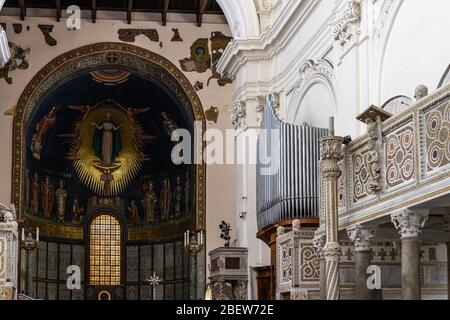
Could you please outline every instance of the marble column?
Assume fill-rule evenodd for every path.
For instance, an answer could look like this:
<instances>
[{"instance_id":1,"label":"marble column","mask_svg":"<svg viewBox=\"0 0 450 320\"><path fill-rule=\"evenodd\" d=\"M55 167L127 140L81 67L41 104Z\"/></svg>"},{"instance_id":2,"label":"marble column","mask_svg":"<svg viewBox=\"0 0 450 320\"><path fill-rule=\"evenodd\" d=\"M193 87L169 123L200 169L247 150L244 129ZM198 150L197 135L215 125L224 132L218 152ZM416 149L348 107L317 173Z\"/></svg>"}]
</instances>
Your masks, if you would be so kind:
<instances>
[{"instance_id":1,"label":"marble column","mask_svg":"<svg viewBox=\"0 0 450 320\"><path fill-rule=\"evenodd\" d=\"M447 289L448 295L447 297L449 301L450 299L450 261L449 263L450 255L450 216L446 216L448 217L445 217L445 223L443 226L443 231L446 243L447 255Z\"/></svg>"},{"instance_id":2,"label":"marble column","mask_svg":"<svg viewBox=\"0 0 450 320\"><path fill-rule=\"evenodd\" d=\"M407 209L391 214L391 220L398 231L400 235L402 244L402 259L401 263L402 283L402 298L405 300L421 300L420 269L420 246L419 237L421 230L428 219L428 210L424 209L412 210Z\"/></svg>"},{"instance_id":3,"label":"marble column","mask_svg":"<svg viewBox=\"0 0 450 320\"><path fill-rule=\"evenodd\" d=\"M322 236L317 236L313 238L313 244L315 248L317 253L317 257L319 261L320 283L320 299L322 300L326 300L326 269L324 256L323 252L323 248L325 243L325 235L320 235Z\"/></svg>"},{"instance_id":4,"label":"marble column","mask_svg":"<svg viewBox=\"0 0 450 320\"><path fill-rule=\"evenodd\" d=\"M13 205L10 208L0 203L0 300L17 300L18 291L18 272L17 268L18 264L19 241L18 234L18 225L16 220L15 209Z\"/></svg>"},{"instance_id":5,"label":"marble column","mask_svg":"<svg viewBox=\"0 0 450 320\"><path fill-rule=\"evenodd\" d=\"M191 253L189 254L190 262L190 282L189 299L192 300L197 300L198 296L197 289L198 282L197 284L197 253Z\"/></svg>"},{"instance_id":6,"label":"marble column","mask_svg":"<svg viewBox=\"0 0 450 320\"><path fill-rule=\"evenodd\" d=\"M350 239L353 243L355 248L355 298L358 300L371 300L371 294L369 289L367 286L367 269L370 264L370 246L374 239L376 230L372 228L368 228L361 225L355 225L347 229L347 233Z\"/></svg>"},{"instance_id":7,"label":"marble column","mask_svg":"<svg viewBox=\"0 0 450 320\"><path fill-rule=\"evenodd\" d=\"M338 178L342 174L337 162L343 158L343 137L334 136L334 119L330 117L329 136L325 137L320 140L320 160L321 175L326 187L325 198L326 201L325 218L326 242L323 250L326 263L326 278L327 300L339 300L340 291L339 276L339 261L341 252L341 248L338 239L337 183Z\"/></svg>"}]
</instances>

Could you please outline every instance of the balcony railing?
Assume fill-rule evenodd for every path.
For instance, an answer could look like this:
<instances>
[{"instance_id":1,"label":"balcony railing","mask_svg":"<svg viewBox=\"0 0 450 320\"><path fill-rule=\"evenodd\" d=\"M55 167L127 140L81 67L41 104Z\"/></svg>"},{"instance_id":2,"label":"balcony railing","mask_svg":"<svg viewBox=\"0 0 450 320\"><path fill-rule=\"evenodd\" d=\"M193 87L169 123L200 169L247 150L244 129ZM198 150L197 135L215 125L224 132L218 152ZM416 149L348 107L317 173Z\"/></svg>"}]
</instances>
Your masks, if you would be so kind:
<instances>
[{"instance_id":1,"label":"balcony railing","mask_svg":"<svg viewBox=\"0 0 450 320\"><path fill-rule=\"evenodd\" d=\"M339 164L342 172L338 182L338 207L340 227L344 228L348 225L370 220L387 215L397 210L417 205L443 196L450 193L450 84L430 94L399 114L394 115L380 123L380 132L378 141L368 125L368 132L352 141L344 147L345 156ZM324 203L325 197L321 197L321 223L323 223Z\"/></svg>"}]
</instances>

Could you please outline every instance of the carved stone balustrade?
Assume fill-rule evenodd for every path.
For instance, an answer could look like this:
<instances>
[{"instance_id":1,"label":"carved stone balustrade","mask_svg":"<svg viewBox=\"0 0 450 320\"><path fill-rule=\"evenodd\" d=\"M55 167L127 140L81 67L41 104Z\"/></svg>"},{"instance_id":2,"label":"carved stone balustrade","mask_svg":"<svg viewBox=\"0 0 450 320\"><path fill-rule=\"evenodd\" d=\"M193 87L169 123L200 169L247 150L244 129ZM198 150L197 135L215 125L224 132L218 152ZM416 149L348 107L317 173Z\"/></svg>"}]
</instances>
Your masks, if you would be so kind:
<instances>
[{"instance_id":1,"label":"carved stone balustrade","mask_svg":"<svg viewBox=\"0 0 450 320\"><path fill-rule=\"evenodd\" d=\"M410 207L450 193L450 84L419 100L415 104L398 114L391 116L379 108L371 107L360 120L368 124L367 133L354 139L344 147L344 159L338 163L342 173L338 181L338 200L339 226L341 230L355 224L386 216L400 209ZM321 229L323 230L325 206L324 187L325 179L321 179ZM375 115L372 120L369 115Z\"/></svg>"}]
</instances>

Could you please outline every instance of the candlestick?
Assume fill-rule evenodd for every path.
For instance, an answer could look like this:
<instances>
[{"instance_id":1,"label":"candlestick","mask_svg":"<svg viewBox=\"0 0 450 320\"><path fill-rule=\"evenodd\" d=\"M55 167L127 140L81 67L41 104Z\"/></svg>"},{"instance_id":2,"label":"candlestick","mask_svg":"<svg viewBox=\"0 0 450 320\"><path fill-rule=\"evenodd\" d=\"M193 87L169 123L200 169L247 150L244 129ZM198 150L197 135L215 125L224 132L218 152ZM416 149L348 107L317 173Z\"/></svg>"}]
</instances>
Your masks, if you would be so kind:
<instances>
[{"instance_id":1,"label":"candlestick","mask_svg":"<svg viewBox=\"0 0 450 320\"><path fill-rule=\"evenodd\" d=\"M21 233L21 240L25 240L25 232L24 228L22 228Z\"/></svg>"},{"instance_id":2,"label":"candlestick","mask_svg":"<svg viewBox=\"0 0 450 320\"><path fill-rule=\"evenodd\" d=\"M36 233L36 241L39 242L39 229L37 226Z\"/></svg>"}]
</instances>

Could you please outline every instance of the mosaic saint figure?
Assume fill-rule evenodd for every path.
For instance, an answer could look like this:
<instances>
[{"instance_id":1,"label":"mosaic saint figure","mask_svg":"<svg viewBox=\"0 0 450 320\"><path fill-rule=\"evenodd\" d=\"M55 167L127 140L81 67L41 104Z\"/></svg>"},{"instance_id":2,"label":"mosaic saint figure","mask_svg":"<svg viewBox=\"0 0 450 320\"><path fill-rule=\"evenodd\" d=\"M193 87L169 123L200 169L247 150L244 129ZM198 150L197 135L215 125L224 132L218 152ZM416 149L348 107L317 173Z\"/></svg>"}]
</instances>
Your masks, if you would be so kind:
<instances>
[{"instance_id":1,"label":"mosaic saint figure","mask_svg":"<svg viewBox=\"0 0 450 320\"><path fill-rule=\"evenodd\" d=\"M51 181L49 176L45 176L44 180L41 185L42 200L42 204L43 214L46 219L51 219L52 217L54 198L54 187L52 181Z\"/></svg>"},{"instance_id":2,"label":"mosaic saint figure","mask_svg":"<svg viewBox=\"0 0 450 320\"><path fill-rule=\"evenodd\" d=\"M97 157L101 159L102 165L107 166L111 166L115 159L119 154L121 150L121 144L120 129L121 125L117 126L115 124L112 120L112 116L110 112L106 112L105 116L103 121L98 124L94 122L91 124L95 126L95 130L93 140L93 148Z\"/></svg>"},{"instance_id":3,"label":"mosaic saint figure","mask_svg":"<svg viewBox=\"0 0 450 320\"><path fill-rule=\"evenodd\" d=\"M40 186L39 177L37 173L38 172L35 172L31 184L31 191L32 195L31 206L32 212L34 215L38 215L39 205L39 194Z\"/></svg>"},{"instance_id":4,"label":"mosaic saint figure","mask_svg":"<svg viewBox=\"0 0 450 320\"><path fill-rule=\"evenodd\" d=\"M57 208L57 221L62 223L65 222L66 203L67 197L67 192L64 188L64 180L60 178L59 182L59 186L55 193Z\"/></svg>"},{"instance_id":5,"label":"mosaic saint figure","mask_svg":"<svg viewBox=\"0 0 450 320\"><path fill-rule=\"evenodd\" d=\"M162 189L160 195L160 207L161 219L166 221L169 217L172 198L172 194L170 188L170 182L169 178L165 178L163 181L162 185Z\"/></svg>"},{"instance_id":6,"label":"mosaic saint figure","mask_svg":"<svg viewBox=\"0 0 450 320\"><path fill-rule=\"evenodd\" d=\"M163 126L165 131L169 137L170 140L173 132L178 129L178 126L168 113L164 112L162 112L161 115L163 118L163 122L162 120ZM175 140L174 143L176 143Z\"/></svg>"},{"instance_id":7,"label":"mosaic saint figure","mask_svg":"<svg viewBox=\"0 0 450 320\"><path fill-rule=\"evenodd\" d=\"M174 189L174 201L175 217L177 217L181 216L182 212L182 207L183 193L183 189L181 183L181 177L179 176L177 176L176 181L176 185Z\"/></svg>"},{"instance_id":8,"label":"mosaic saint figure","mask_svg":"<svg viewBox=\"0 0 450 320\"><path fill-rule=\"evenodd\" d=\"M55 106L51 108L50 112L46 115L38 122L36 126L36 130L32 138L31 147L32 154L36 159L40 159L42 148L43 143L47 133L51 127L55 124L57 107Z\"/></svg>"},{"instance_id":9,"label":"mosaic saint figure","mask_svg":"<svg viewBox=\"0 0 450 320\"><path fill-rule=\"evenodd\" d=\"M77 225L81 223L82 223L84 215L84 208L79 204L79 200L76 198L73 199L72 214L72 219L71 224L73 224Z\"/></svg>"},{"instance_id":10,"label":"mosaic saint figure","mask_svg":"<svg viewBox=\"0 0 450 320\"><path fill-rule=\"evenodd\" d=\"M147 223L153 223L155 220L155 211L158 200L157 194L154 190L154 183L150 181L148 189L145 194L144 199L140 202L142 203L145 210L146 220Z\"/></svg>"},{"instance_id":11,"label":"mosaic saint figure","mask_svg":"<svg viewBox=\"0 0 450 320\"><path fill-rule=\"evenodd\" d=\"M129 216L129 222L134 225L139 225L141 224L141 220L139 216L138 210L135 200L131 200L130 205L128 208Z\"/></svg>"}]
</instances>

